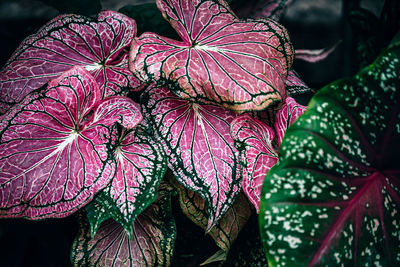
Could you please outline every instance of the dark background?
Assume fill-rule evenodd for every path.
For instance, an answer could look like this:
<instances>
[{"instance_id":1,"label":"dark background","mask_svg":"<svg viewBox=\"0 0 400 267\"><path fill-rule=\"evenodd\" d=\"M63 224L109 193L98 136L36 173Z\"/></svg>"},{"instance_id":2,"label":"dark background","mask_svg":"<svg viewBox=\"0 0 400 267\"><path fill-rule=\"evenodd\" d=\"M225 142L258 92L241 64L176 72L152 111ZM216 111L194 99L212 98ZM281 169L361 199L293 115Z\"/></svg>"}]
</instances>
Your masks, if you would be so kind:
<instances>
[{"instance_id":1,"label":"dark background","mask_svg":"<svg viewBox=\"0 0 400 267\"><path fill-rule=\"evenodd\" d=\"M281 22L288 30L293 42L295 49L318 49L331 46L341 39L342 41L335 51L324 60L318 63L309 63L295 59L294 68L308 85L316 90L329 83L342 77L352 76L359 69L354 60L355 56L354 35L351 29L348 18L349 11L354 3L369 10L379 16L384 0L364 0L360 1L334 0L295 0L293 4L287 9ZM70 266L70 248L73 240L77 234L78 227L75 215L62 219L52 219L41 221L32 221L20 219L0 219L0 266L10 267L29 266L40 266L47 267ZM23 39L36 31L44 24L59 13L56 9L39 1L25 0L18 1L0 0L0 66L3 66L12 53ZM204 250L201 249L197 239L205 235L188 222L179 211L175 211L177 216L178 238L175 249L183 255L189 255L186 266L197 266L215 247L212 240L208 239L203 242ZM152 1L124 0L101 0L103 8L117 10L127 4L143 3ZM192 240L182 240L180 233L183 228L186 233L193 231L191 235ZM306 105L310 95L305 95L301 100ZM191 244L198 244L190 253ZM175 261L183 262L182 258ZM253 220L253 227L257 222Z\"/></svg>"}]
</instances>

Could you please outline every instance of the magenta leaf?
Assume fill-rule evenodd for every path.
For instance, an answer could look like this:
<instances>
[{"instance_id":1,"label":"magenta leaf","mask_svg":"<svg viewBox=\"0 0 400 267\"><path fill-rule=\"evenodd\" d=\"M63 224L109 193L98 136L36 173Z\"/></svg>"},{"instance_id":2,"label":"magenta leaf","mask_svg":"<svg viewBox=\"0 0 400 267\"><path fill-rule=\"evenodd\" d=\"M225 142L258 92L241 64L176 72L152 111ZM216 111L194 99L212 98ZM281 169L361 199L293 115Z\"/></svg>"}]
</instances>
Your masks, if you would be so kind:
<instances>
[{"instance_id":1,"label":"magenta leaf","mask_svg":"<svg viewBox=\"0 0 400 267\"><path fill-rule=\"evenodd\" d=\"M240 192L240 165L237 158L238 152L234 146L233 141L229 133L229 123L237 116L234 112L217 106L209 105L201 105L176 97L172 92L165 88L148 87L142 95L143 108L146 119L152 127L156 136L160 141L168 158L168 164L178 181L187 188L200 194L207 204L208 210L208 229L215 225L233 203Z\"/></svg>"},{"instance_id":2,"label":"magenta leaf","mask_svg":"<svg viewBox=\"0 0 400 267\"><path fill-rule=\"evenodd\" d=\"M273 103L281 101L286 95L284 83L293 60L293 50L285 28L273 20L266 19L241 21L231 12L224 1L158 0L157 4L163 15L177 31L183 41L177 41L151 33L145 33L133 40L130 55L130 69L143 81L161 81L160 85L174 83L169 87L179 97L207 104L213 103L240 112L248 110L261 110Z\"/></svg>"},{"instance_id":3,"label":"magenta leaf","mask_svg":"<svg viewBox=\"0 0 400 267\"><path fill-rule=\"evenodd\" d=\"M381 54L376 61L351 78L339 80L319 90L312 99L306 110L287 131L280 147L278 163L272 167L265 178L261 196L259 223L261 234L269 265L304 266L400 266L400 169L399 165L400 151L400 72L400 43L398 38L397 43L393 44Z\"/></svg>"},{"instance_id":4,"label":"magenta leaf","mask_svg":"<svg viewBox=\"0 0 400 267\"><path fill-rule=\"evenodd\" d=\"M257 118L253 118L250 114L244 114L235 118L231 124L231 135L235 142L235 146L240 150L240 161L243 167L243 190L252 204L253 204L258 213L262 186L266 175L269 170L278 160L278 150L284 134L289 126L304 112L305 108L297 103L293 98L287 97L281 108L276 112L274 120L270 119L271 115L267 111L259 112ZM269 126L273 120L275 126L275 130Z\"/></svg>"},{"instance_id":5,"label":"magenta leaf","mask_svg":"<svg viewBox=\"0 0 400 267\"><path fill-rule=\"evenodd\" d=\"M97 107L95 115L93 119L96 123L108 126L112 126L117 122L122 126L127 129L131 129L141 122L143 118L140 109L140 105L136 103L128 97L118 96L111 96L101 101Z\"/></svg>"},{"instance_id":6,"label":"magenta leaf","mask_svg":"<svg viewBox=\"0 0 400 267\"><path fill-rule=\"evenodd\" d=\"M37 33L26 38L17 49L4 67L0 73L0 113L3 113L33 90L39 88L57 76L77 65L84 67L91 72L101 87L103 97L120 93L127 87L135 88L139 86L139 82L128 69L128 52L131 41L136 34L136 26L135 21L122 14L111 11L104 11L98 14L97 20L78 15L60 15L52 20L40 29Z\"/></svg>"},{"instance_id":7,"label":"magenta leaf","mask_svg":"<svg viewBox=\"0 0 400 267\"><path fill-rule=\"evenodd\" d=\"M287 78L285 82L285 86L287 91L290 96L293 96L299 94L306 93L314 90L311 89L311 88L306 85L304 81L302 81L298 74L298 73L293 70L290 70Z\"/></svg>"},{"instance_id":8,"label":"magenta leaf","mask_svg":"<svg viewBox=\"0 0 400 267\"><path fill-rule=\"evenodd\" d=\"M122 225L127 232L129 237L132 237L133 229L133 222L139 214L153 202L157 195L157 189L167 169L167 165L162 148L159 144L152 140L152 137L141 128L141 124L131 131L126 131L123 133L115 153L117 164L116 174L112 181L97 197L97 201L107 208L107 212L110 213L113 219Z\"/></svg>"},{"instance_id":9,"label":"magenta leaf","mask_svg":"<svg viewBox=\"0 0 400 267\"><path fill-rule=\"evenodd\" d=\"M291 97L287 97L285 101L285 102L277 113L276 115L275 124L275 129L277 134L278 142L279 146L281 144L285 133L289 126L294 123L295 120L303 114L306 109L306 107L299 104Z\"/></svg>"},{"instance_id":10,"label":"magenta leaf","mask_svg":"<svg viewBox=\"0 0 400 267\"><path fill-rule=\"evenodd\" d=\"M133 234L131 239L124 230L118 223L111 219L104 221L97 232L91 234L89 223L85 217L81 218L81 224L79 236L75 239L72 249L72 257L73 266L105 266L109 267L132 266L169 266L171 261L176 233L176 228L171 208L170 197L170 191L164 189L161 183L158 199L139 215L133 224ZM101 208L103 214L107 214L107 209Z\"/></svg>"},{"instance_id":11,"label":"magenta leaf","mask_svg":"<svg viewBox=\"0 0 400 267\"><path fill-rule=\"evenodd\" d=\"M115 114L98 116L103 110L93 111L101 97L101 91L93 77L84 69L80 67L75 67L54 80L50 81L47 89L33 92L25 97L22 101L1 117L0 126L0 217L22 217L34 219L53 217L63 217L72 213L90 201L95 193L106 186L111 180L115 173L115 162L110 155L115 146L116 141ZM122 109L124 115L128 115L124 110L127 104Z\"/></svg>"},{"instance_id":12,"label":"magenta leaf","mask_svg":"<svg viewBox=\"0 0 400 267\"><path fill-rule=\"evenodd\" d=\"M236 147L241 151L241 155L240 159L243 166L243 190L250 201L255 207L258 213L262 185L266 174L271 167L278 161L278 153L272 145L275 134L272 128L261 121L253 118L247 114L243 114L234 119L231 125L231 135L235 142Z\"/></svg>"}]
</instances>

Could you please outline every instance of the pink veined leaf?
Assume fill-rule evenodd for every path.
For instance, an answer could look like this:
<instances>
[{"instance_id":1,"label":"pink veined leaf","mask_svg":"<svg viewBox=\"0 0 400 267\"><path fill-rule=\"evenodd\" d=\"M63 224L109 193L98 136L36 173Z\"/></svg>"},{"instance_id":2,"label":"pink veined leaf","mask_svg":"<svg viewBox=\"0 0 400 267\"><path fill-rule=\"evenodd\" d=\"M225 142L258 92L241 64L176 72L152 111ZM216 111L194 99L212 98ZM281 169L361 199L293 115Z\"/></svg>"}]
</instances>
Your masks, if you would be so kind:
<instances>
[{"instance_id":1,"label":"pink veined leaf","mask_svg":"<svg viewBox=\"0 0 400 267\"><path fill-rule=\"evenodd\" d=\"M100 118L97 111L92 115L93 111L101 97L101 91L96 82L89 72L80 67L75 67L49 83L48 88L40 91L35 91L25 97L22 101L1 117L0 128L0 217L22 217L34 219L53 217L64 217L72 213L90 201L95 193L106 186L115 174L115 163L109 155L116 144L116 128L111 124L112 118L101 117L109 124L103 124L99 121L90 119L90 117Z\"/></svg>"},{"instance_id":2,"label":"pink veined leaf","mask_svg":"<svg viewBox=\"0 0 400 267\"><path fill-rule=\"evenodd\" d=\"M113 220L109 219L103 222L96 233L91 233L89 223L86 218L80 218L80 232L73 244L71 257L73 265L77 267L86 266L128 267L129 266L169 266L172 258L176 232L176 228L171 208L170 199L170 192L161 188L158 199L152 204L142 213L138 217L133 224L132 228L134 233L132 238L129 238L123 227ZM108 213L104 209L103 213Z\"/></svg>"},{"instance_id":3,"label":"pink veined leaf","mask_svg":"<svg viewBox=\"0 0 400 267\"><path fill-rule=\"evenodd\" d=\"M160 141L168 158L168 164L178 181L187 188L200 194L207 204L209 218L207 230L211 228L220 219L233 203L240 192L240 165L237 158L238 152L234 146L233 141L229 133L229 124L237 116L234 112L217 106L209 105L201 105L179 98L166 88L158 88L151 86L142 93L142 100L145 117L153 129L156 136Z\"/></svg>"},{"instance_id":4,"label":"pink veined leaf","mask_svg":"<svg viewBox=\"0 0 400 267\"><path fill-rule=\"evenodd\" d=\"M136 34L136 25L134 20L122 14L112 11L104 11L98 14L97 20L78 15L61 15L55 18L42 27L37 33L26 38L17 49L0 72L0 113L3 113L33 90L38 88L75 66L81 66L89 70L99 84L104 97L121 93L125 87L137 88L141 85L128 69L128 52L131 41Z\"/></svg>"},{"instance_id":5,"label":"pink veined leaf","mask_svg":"<svg viewBox=\"0 0 400 267\"><path fill-rule=\"evenodd\" d=\"M299 104L292 98L288 97L283 105L276 115L275 126L275 128L277 135L279 147L282 142L283 137L287 129L297 118L303 114L306 109L306 107Z\"/></svg>"},{"instance_id":6,"label":"pink veined leaf","mask_svg":"<svg viewBox=\"0 0 400 267\"><path fill-rule=\"evenodd\" d=\"M143 118L142 113L141 115L140 105L136 103L128 97L118 96L112 96L102 100L96 108L97 112L93 119L97 124L101 124L109 126L113 125L117 122L125 128L127 129L131 129L141 122Z\"/></svg>"},{"instance_id":7,"label":"pink veined leaf","mask_svg":"<svg viewBox=\"0 0 400 267\"><path fill-rule=\"evenodd\" d=\"M293 49L285 28L271 19L241 21L227 8L225 1L219 2L210 0L206 1L180 0L157 0L157 4L163 15L175 29L183 41L177 41L151 33L145 33L133 40L130 55L130 69L143 81L147 82L157 80L169 85L173 83L170 88L179 97L207 104L214 103L239 112L250 110L261 110L273 103L281 101L286 95L284 83L293 60Z\"/></svg>"},{"instance_id":8,"label":"pink veined leaf","mask_svg":"<svg viewBox=\"0 0 400 267\"><path fill-rule=\"evenodd\" d=\"M298 59L313 63L318 62L323 60L331 54L341 42L341 40L337 42L333 45L333 46L325 48L319 49L296 49L295 52L295 59Z\"/></svg>"},{"instance_id":9,"label":"pink veined leaf","mask_svg":"<svg viewBox=\"0 0 400 267\"><path fill-rule=\"evenodd\" d=\"M240 159L243 166L243 190L252 204L255 206L257 213L259 210L260 197L262 185L266 174L271 167L278 161L278 154L272 144L275 134L272 128L261 121L252 117L248 114L243 114L234 119L231 125L231 135L234 140L237 147L241 152L241 156Z\"/></svg>"},{"instance_id":10,"label":"pink veined leaf","mask_svg":"<svg viewBox=\"0 0 400 267\"><path fill-rule=\"evenodd\" d=\"M104 206L105 206L113 219L121 224L127 232L131 239L133 232L133 222L141 212L151 204L155 199L157 195L157 189L166 171L167 167L165 156L161 146L156 142L152 140L152 136L143 132L139 124L133 131L125 131L122 135L120 142L116 150L115 155L117 166L116 174L112 181L103 191L99 193L97 200Z\"/></svg>"},{"instance_id":11,"label":"pink veined leaf","mask_svg":"<svg viewBox=\"0 0 400 267\"><path fill-rule=\"evenodd\" d=\"M306 93L312 91L314 91L309 87L308 87L304 81L302 81L298 74L298 73L293 70L291 70L285 82L286 89L289 95L292 96L298 94Z\"/></svg>"}]
</instances>

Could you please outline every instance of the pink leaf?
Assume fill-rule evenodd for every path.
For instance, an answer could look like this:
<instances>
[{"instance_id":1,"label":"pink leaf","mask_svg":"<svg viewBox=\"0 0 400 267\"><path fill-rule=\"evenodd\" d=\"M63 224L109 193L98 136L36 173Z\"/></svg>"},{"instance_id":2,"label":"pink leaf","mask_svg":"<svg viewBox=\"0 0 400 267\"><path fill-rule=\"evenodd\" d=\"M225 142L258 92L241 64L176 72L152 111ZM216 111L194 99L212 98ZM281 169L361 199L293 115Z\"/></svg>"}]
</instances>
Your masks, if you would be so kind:
<instances>
[{"instance_id":1,"label":"pink leaf","mask_svg":"<svg viewBox=\"0 0 400 267\"><path fill-rule=\"evenodd\" d=\"M122 14L111 11L104 11L98 14L97 20L78 15L61 15L55 18L45 25L35 34L30 36L24 40L14 53L0 73L0 113L4 113L11 106L32 91L42 86L52 79L60 75L65 71L77 65L82 66L89 70L99 83L104 96L119 94L124 87L139 87L139 81L127 70L129 44L136 33L136 26L135 21Z\"/></svg>"},{"instance_id":2,"label":"pink leaf","mask_svg":"<svg viewBox=\"0 0 400 267\"><path fill-rule=\"evenodd\" d=\"M157 143L147 134L141 131L141 124L133 130L122 134L120 143L116 150L115 155L117 162L117 169L116 174L109 186L99 193L97 200L106 207L112 218L121 224L125 229L130 237L132 237L132 228L133 222L141 212L151 204L155 199L157 195L157 189L166 171L167 167L164 153L161 146Z\"/></svg>"},{"instance_id":3,"label":"pink leaf","mask_svg":"<svg viewBox=\"0 0 400 267\"><path fill-rule=\"evenodd\" d=\"M200 194L207 204L209 217L208 230L219 220L233 203L240 190L240 168L237 157L238 152L234 146L233 141L229 133L229 123L237 116L234 112L217 106L209 105L200 105L177 97L167 89L150 87L142 95L144 114L154 130L156 137L160 139L169 161L169 166L173 171L178 181L187 188Z\"/></svg>"},{"instance_id":4,"label":"pink leaf","mask_svg":"<svg viewBox=\"0 0 400 267\"><path fill-rule=\"evenodd\" d=\"M130 55L130 69L143 81L158 80L171 81L178 85L170 87L180 98L189 99L208 104L213 103L241 112L248 110L260 110L275 102L281 101L286 95L284 85L285 80L293 60L293 50L285 28L276 22L268 19L261 20L241 21L223 4L214 1L158 0L157 4L163 15L177 31L183 41L177 41L150 33L145 33L133 40Z\"/></svg>"},{"instance_id":5,"label":"pink leaf","mask_svg":"<svg viewBox=\"0 0 400 267\"><path fill-rule=\"evenodd\" d=\"M22 101L1 117L0 128L0 217L24 217L34 219L53 217L63 217L72 213L90 201L95 193L107 185L115 173L115 163L109 155L114 147L116 140L116 132L114 127L109 121L103 125L101 120L95 121L89 119L101 96L101 91L93 77L84 69L80 67L75 67L49 83L47 90L33 92L25 97Z\"/></svg>"},{"instance_id":6,"label":"pink leaf","mask_svg":"<svg viewBox=\"0 0 400 267\"><path fill-rule=\"evenodd\" d=\"M102 124L108 126L112 126L117 122L123 126L124 128L131 129L141 122L143 118L140 110L140 106L128 97L118 96L113 96L105 99L100 102L96 109L96 111L93 119L96 124Z\"/></svg>"},{"instance_id":7,"label":"pink leaf","mask_svg":"<svg viewBox=\"0 0 400 267\"><path fill-rule=\"evenodd\" d=\"M90 232L90 228L88 221L82 218L79 236L75 239L72 249L72 260L73 266L104 266L111 267L134 266L169 266L171 261L176 233L176 229L174 219L171 215L170 191L163 189L163 182L160 187L158 199L145 210L132 224L132 228L134 233L130 239L122 226L111 219L105 221L101 224L99 229L95 234ZM103 214L108 212L103 209Z\"/></svg>"},{"instance_id":8,"label":"pink leaf","mask_svg":"<svg viewBox=\"0 0 400 267\"><path fill-rule=\"evenodd\" d=\"M271 167L277 162L278 158L277 151L273 148L272 143L275 135L273 129L261 121L253 118L247 114L243 114L233 120L231 124L231 134L236 143L237 147L241 149L241 162L243 165L243 190L252 204L253 204L258 212L262 185L266 174Z\"/></svg>"},{"instance_id":9,"label":"pink leaf","mask_svg":"<svg viewBox=\"0 0 400 267\"><path fill-rule=\"evenodd\" d=\"M275 125L279 146L281 143L284 135L287 129L299 116L303 114L306 109L306 107L299 104L292 98L288 97L283 105L276 115Z\"/></svg>"}]
</instances>

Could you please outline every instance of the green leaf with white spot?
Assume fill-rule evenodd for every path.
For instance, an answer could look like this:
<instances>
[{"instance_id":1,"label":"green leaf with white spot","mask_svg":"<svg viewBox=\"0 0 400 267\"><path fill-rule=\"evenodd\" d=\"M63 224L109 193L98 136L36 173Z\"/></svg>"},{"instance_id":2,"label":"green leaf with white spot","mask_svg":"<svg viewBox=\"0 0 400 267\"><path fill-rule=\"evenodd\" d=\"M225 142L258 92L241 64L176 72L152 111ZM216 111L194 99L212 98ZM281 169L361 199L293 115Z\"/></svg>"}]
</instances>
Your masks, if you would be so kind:
<instances>
[{"instance_id":1,"label":"green leaf with white spot","mask_svg":"<svg viewBox=\"0 0 400 267\"><path fill-rule=\"evenodd\" d=\"M400 156L400 35L375 61L352 78L335 82L320 90L312 99L306 111L287 131L279 151L280 156L279 161L267 174L262 190L259 220L262 239L270 266L400 266L400 167L398 163Z\"/></svg>"}]
</instances>

